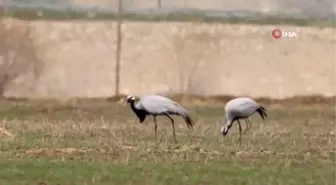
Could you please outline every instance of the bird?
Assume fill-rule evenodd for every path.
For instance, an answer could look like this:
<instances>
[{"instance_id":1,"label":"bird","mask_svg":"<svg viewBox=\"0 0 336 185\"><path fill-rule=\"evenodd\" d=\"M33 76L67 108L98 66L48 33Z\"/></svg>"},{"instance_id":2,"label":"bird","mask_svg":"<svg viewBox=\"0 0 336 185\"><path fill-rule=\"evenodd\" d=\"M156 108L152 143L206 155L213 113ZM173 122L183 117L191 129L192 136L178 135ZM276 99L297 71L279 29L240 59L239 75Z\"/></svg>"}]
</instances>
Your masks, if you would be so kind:
<instances>
[{"instance_id":1,"label":"bird","mask_svg":"<svg viewBox=\"0 0 336 185\"><path fill-rule=\"evenodd\" d=\"M125 104L130 104L130 106L133 111L139 119L140 124L141 123L145 120L146 116L148 116L152 115L154 119L154 123L155 139L157 135L157 122L156 117L160 115L161 116L165 116L169 118L171 122L172 126L173 134L174 138L174 142L177 143L175 131L174 120L171 116L172 115L177 115L183 117L190 131L191 130L192 130L195 125L195 124L191 118L190 114L182 106L170 99L163 96L157 95L149 95L141 97L139 101L135 104L135 97L131 95L128 95L125 100Z\"/></svg>"},{"instance_id":2,"label":"bird","mask_svg":"<svg viewBox=\"0 0 336 185\"><path fill-rule=\"evenodd\" d=\"M225 109L226 123L221 129L221 132L224 138L227 135L234 122L236 121L238 122L239 136L239 144L241 141L241 135L242 129L239 119L244 119L247 126L244 132L245 134L252 126L252 124L248 118L254 114L256 112L260 115L263 120L267 120L267 112L265 108L252 99L247 97L239 97L241 98L236 98L231 100L225 105Z\"/></svg>"}]
</instances>

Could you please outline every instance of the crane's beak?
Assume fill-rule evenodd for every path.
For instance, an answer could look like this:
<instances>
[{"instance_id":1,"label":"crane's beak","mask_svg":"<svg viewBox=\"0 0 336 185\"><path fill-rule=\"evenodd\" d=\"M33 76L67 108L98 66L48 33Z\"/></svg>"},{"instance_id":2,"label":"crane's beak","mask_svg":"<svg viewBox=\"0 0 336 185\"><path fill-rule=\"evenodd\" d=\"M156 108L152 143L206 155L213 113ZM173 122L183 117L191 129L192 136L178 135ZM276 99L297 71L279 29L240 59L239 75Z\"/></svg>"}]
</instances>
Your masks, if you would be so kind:
<instances>
[{"instance_id":1,"label":"crane's beak","mask_svg":"<svg viewBox=\"0 0 336 185\"><path fill-rule=\"evenodd\" d=\"M124 101L123 105L126 106L127 104L127 100L124 100Z\"/></svg>"},{"instance_id":2,"label":"crane's beak","mask_svg":"<svg viewBox=\"0 0 336 185\"><path fill-rule=\"evenodd\" d=\"M227 135L228 131L227 127L223 126L221 130L221 135L222 133L223 138Z\"/></svg>"}]
</instances>

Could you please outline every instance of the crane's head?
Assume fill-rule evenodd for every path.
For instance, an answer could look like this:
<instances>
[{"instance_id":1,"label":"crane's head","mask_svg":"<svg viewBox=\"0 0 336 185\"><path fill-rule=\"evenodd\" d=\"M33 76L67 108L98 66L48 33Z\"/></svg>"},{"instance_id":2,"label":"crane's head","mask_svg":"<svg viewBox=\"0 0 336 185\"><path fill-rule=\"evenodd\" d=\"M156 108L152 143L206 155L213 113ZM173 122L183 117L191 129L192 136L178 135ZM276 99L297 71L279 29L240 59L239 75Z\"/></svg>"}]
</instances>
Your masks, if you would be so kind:
<instances>
[{"instance_id":1,"label":"crane's head","mask_svg":"<svg viewBox=\"0 0 336 185\"><path fill-rule=\"evenodd\" d=\"M221 130L221 132L224 138L226 136L229 130L228 126L226 125L224 125Z\"/></svg>"},{"instance_id":2,"label":"crane's head","mask_svg":"<svg viewBox=\"0 0 336 185\"><path fill-rule=\"evenodd\" d=\"M230 119L227 119L226 124L225 123L221 130L221 132L224 138L228 133L229 131L232 126L233 121L230 121Z\"/></svg>"},{"instance_id":3,"label":"crane's head","mask_svg":"<svg viewBox=\"0 0 336 185\"><path fill-rule=\"evenodd\" d=\"M125 106L127 104L135 101L135 97L130 95L126 97L125 102Z\"/></svg>"}]
</instances>

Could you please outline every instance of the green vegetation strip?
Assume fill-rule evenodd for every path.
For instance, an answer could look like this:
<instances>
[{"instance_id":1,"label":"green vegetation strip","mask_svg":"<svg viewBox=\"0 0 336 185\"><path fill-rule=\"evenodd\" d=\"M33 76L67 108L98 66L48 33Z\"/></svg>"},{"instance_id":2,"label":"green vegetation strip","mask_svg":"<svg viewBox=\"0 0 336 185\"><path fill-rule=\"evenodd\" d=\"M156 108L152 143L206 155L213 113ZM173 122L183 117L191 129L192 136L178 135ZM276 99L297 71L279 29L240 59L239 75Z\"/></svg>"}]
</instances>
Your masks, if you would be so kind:
<instances>
[{"instance_id":1,"label":"green vegetation strip","mask_svg":"<svg viewBox=\"0 0 336 185\"><path fill-rule=\"evenodd\" d=\"M8 9L10 10L0 12L0 16L7 16L16 18L24 20L75 20L79 19L84 20L115 20L121 18L126 21L170 21L193 22L218 23L239 24L251 24L274 25L283 24L303 26L320 26L335 27L335 18L326 19L302 18L295 18L286 16L274 15L266 15L256 14L251 16L243 17L233 16L223 17L207 16L203 13L198 12L194 13L179 13L157 14L148 14L124 13L120 15L113 13L105 13L95 12L92 16L88 16L88 12L81 12L69 10L70 11L62 11L45 10L41 11L22 9Z\"/></svg>"},{"instance_id":2,"label":"green vegetation strip","mask_svg":"<svg viewBox=\"0 0 336 185\"><path fill-rule=\"evenodd\" d=\"M248 168L230 163L200 164L191 163L177 164L164 164L142 163L130 165L128 164L106 164L88 163L72 162L52 161L40 159L28 160L21 160L17 159L8 161L0 161L1 168L0 175L0 184L62 184L110 184L144 184L151 185L182 184L186 185L199 184L249 184L253 185L280 184L293 185L302 184L334 184L335 170L332 166L326 166L319 168L312 166L279 166L275 165L269 166L265 165L250 167Z\"/></svg>"}]
</instances>

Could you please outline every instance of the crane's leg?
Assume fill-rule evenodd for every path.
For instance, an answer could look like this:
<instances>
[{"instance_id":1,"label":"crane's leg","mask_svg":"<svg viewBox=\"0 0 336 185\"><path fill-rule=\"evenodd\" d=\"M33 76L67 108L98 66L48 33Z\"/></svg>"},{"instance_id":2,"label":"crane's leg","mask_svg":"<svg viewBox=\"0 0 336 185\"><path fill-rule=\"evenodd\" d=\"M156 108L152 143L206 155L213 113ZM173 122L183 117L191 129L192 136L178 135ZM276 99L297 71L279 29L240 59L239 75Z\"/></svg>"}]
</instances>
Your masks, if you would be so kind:
<instances>
[{"instance_id":1,"label":"crane's leg","mask_svg":"<svg viewBox=\"0 0 336 185\"><path fill-rule=\"evenodd\" d=\"M157 123L156 116L153 116L154 120L154 124L155 136L155 141L157 138Z\"/></svg>"},{"instance_id":2,"label":"crane's leg","mask_svg":"<svg viewBox=\"0 0 336 185\"><path fill-rule=\"evenodd\" d=\"M249 130L251 129L252 125L252 124L248 118L247 119L246 117L245 122L247 125L247 126L244 132L245 133Z\"/></svg>"},{"instance_id":3,"label":"crane's leg","mask_svg":"<svg viewBox=\"0 0 336 185\"><path fill-rule=\"evenodd\" d=\"M252 124L248 118L247 121L248 122L250 126L249 129L251 129L252 125Z\"/></svg>"},{"instance_id":4,"label":"crane's leg","mask_svg":"<svg viewBox=\"0 0 336 185\"><path fill-rule=\"evenodd\" d=\"M241 143L241 135L242 129L239 119L236 121L238 122L239 136L239 146Z\"/></svg>"},{"instance_id":5,"label":"crane's leg","mask_svg":"<svg viewBox=\"0 0 336 185\"><path fill-rule=\"evenodd\" d=\"M174 142L177 143L175 131L174 121L168 114L164 114L171 120L173 132Z\"/></svg>"}]
</instances>

